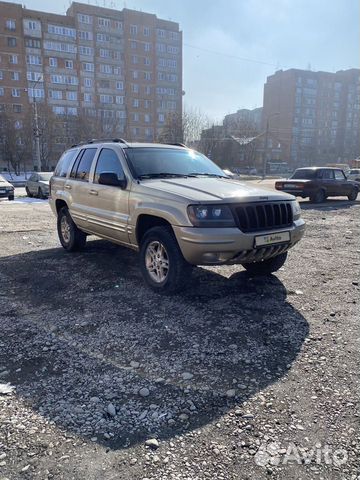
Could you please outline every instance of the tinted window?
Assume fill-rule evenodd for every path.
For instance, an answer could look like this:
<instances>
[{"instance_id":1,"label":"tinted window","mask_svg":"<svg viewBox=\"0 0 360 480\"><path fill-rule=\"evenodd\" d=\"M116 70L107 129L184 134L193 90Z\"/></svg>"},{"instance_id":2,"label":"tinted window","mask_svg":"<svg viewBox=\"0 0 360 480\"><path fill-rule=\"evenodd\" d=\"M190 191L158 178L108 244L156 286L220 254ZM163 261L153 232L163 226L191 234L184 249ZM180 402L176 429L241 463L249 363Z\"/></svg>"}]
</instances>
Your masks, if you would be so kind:
<instances>
[{"instance_id":1,"label":"tinted window","mask_svg":"<svg viewBox=\"0 0 360 480\"><path fill-rule=\"evenodd\" d=\"M295 179L312 179L316 178L316 173L318 172L314 169L297 169L290 178Z\"/></svg>"},{"instance_id":2,"label":"tinted window","mask_svg":"<svg viewBox=\"0 0 360 480\"><path fill-rule=\"evenodd\" d=\"M102 173L116 173L119 179L123 178L124 176L123 170L119 159L117 155L114 150L110 149L102 149L98 158L96 167L95 171L94 182L98 183L99 175Z\"/></svg>"},{"instance_id":3,"label":"tinted window","mask_svg":"<svg viewBox=\"0 0 360 480\"><path fill-rule=\"evenodd\" d=\"M78 180L85 181L89 181L89 175L93 159L96 153L96 148L88 148L90 149L85 149L78 163L78 166L76 170L75 178Z\"/></svg>"},{"instance_id":4,"label":"tinted window","mask_svg":"<svg viewBox=\"0 0 360 480\"><path fill-rule=\"evenodd\" d=\"M319 178L326 179L333 179L334 177L333 170L320 170L319 173Z\"/></svg>"},{"instance_id":5,"label":"tinted window","mask_svg":"<svg viewBox=\"0 0 360 480\"><path fill-rule=\"evenodd\" d=\"M335 173L335 179L338 180L343 180L345 179L345 175L344 175L343 171L339 170L336 170Z\"/></svg>"},{"instance_id":6,"label":"tinted window","mask_svg":"<svg viewBox=\"0 0 360 480\"><path fill-rule=\"evenodd\" d=\"M66 152L61 156L61 157L56 167L54 174L56 176L62 177L66 177L67 173L67 172L74 157L76 153L76 150L71 150Z\"/></svg>"}]
</instances>

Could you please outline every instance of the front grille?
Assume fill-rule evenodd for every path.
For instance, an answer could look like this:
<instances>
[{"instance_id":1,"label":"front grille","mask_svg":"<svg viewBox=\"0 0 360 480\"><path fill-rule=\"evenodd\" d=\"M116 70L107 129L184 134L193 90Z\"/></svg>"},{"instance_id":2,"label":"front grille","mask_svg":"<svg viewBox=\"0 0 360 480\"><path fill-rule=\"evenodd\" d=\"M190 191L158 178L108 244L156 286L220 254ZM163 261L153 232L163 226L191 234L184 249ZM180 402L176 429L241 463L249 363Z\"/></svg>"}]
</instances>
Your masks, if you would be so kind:
<instances>
[{"instance_id":1,"label":"front grille","mask_svg":"<svg viewBox=\"0 0 360 480\"><path fill-rule=\"evenodd\" d=\"M269 230L292 226L293 220L293 216L291 204L290 202L279 202L273 203L268 202L264 203L254 203L235 206L235 215L238 227L244 232L254 232L262 230Z\"/></svg>"}]
</instances>

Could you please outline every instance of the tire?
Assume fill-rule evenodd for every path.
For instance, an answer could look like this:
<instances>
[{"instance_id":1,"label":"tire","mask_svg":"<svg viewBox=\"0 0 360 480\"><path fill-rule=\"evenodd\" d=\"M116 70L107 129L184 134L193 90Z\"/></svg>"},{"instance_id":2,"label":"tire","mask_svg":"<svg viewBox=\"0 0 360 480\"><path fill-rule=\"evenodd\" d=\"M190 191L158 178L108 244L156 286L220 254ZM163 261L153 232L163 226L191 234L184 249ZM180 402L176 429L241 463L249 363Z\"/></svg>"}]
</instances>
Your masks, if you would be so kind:
<instances>
[{"instance_id":1,"label":"tire","mask_svg":"<svg viewBox=\"0 0 360 480\"><path fill-rule=\"evenodd\" d=\"M142 275L146 284L154 291L163 294L172 294L184 289L191 273L191 266L187 263L182 254L171 228L161 226L152 228L146 232L141 242L140 251L140 266Z\"/></svg>"},{"instance_id":2,"label":"tire","mask_svg":"<svg viewBox=\"0 0 360 480\"><path fill-rule=\"evenodd\" d=\"M41 199L45 199L47 198L46 195L44 195L43 191L39 186L38 191L38 198Z\"/></svg>"},{"instance_id":3,"label":"tire","mask_svg":"<svg viewBox=\"0 0 360 480\"><path fill-rule=\"evenodd\" d=\"M14 195L9 195L8 198L9 201L14 201Z\"/></svg>"},{"instance_id":4,"label":"tire","mask_svg":"<svg viewBox=\"0 0 360 480\"><path fill-rule=\"evenodd\" d=\"M356 188L353 188L353 190L351 192L348 196L348 200L351 201L355 201L357 198L359 192L358 191Z\"/></svg>"},{"instance_id":5,"label":"tire","mask_svg":"<svg viewBox=\"0 0 360 480\"><path fill-rule=\"evenodd\" d=\"M33 196L30 192L27 186L25 188L27 196L30 198L34 197Z\"/></svg>"},{"instance_id":6,"label":"tire","mask_svg":"<svg viewBox=\"0 0 360 480\"><path fill-rule=\"evenodd\" d=\"M310 202L315 203L321 203L325 201L326 200L326 196L325 191L321 189L322 190L318 190L314 195L310 196Z\"/></svg>"},{"instance_id":7,"label":"tire","mask_svg":"<svg viewBox=\"0 0 360 480\"><path fill-rule=\"evenodd\" d=\"M268 275L275 272L281 268L284 264L287 258L287 252L284 253L269 259L259 262L244 264L242 265L247 271L251 276L257 276Z\"/></svg>"},{"instance_id":8,"label":"tire","mask_svg":"<svg viewBox=\"0 0 360 480\"><path fill-rule=\"evenodd\" d=\"M86 234L79 229L72 220L71 216L67 207L62 207L59 212L57 219L57 227L59 239L61 244L65 250L69 252L76 251L80 250L84 248L86 243Z\"/></svg>"}]
</instances>

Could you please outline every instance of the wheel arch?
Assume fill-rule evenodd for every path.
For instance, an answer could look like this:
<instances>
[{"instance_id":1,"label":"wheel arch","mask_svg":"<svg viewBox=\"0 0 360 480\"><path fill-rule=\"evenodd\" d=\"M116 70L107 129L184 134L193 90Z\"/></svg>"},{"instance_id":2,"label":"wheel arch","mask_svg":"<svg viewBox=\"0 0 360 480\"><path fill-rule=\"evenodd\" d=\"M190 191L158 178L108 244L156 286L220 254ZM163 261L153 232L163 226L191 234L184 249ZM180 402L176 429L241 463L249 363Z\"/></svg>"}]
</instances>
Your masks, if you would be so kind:
<instances>
[{"instance_id":1,"label":"wheel arch","mask_svg":"<svg viewBox=\"0 0 360 480\"><path fill-rule=\"evenodd\" d=\"M144 213L143 213L138 216L136 224L136 240L138 245L140 245L143 237L147 231L153 227L162 226L169 227L173 233L172 224L165 218L160 216Z\"/></svg>"}]
</instances>

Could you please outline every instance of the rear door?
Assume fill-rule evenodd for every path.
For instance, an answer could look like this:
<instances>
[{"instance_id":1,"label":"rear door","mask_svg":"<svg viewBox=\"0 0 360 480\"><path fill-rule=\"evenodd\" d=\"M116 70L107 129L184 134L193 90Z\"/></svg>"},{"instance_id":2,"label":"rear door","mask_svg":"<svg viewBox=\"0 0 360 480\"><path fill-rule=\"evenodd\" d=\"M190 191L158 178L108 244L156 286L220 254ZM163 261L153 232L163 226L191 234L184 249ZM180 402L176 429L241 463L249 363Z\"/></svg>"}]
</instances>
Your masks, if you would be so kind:
<instances>
[{"instance_id":1,"label":"rear door","mask_svg":"<svg viewBox=\"0 0 360 480\"><path fill-rule=\"evenodd\" d=\"M336 191L337 191L336 195L341 196L346 196L350 193L352 189L352 185L348 182L346 177L343 171L339 169L335 169L335 175Z\"/></svg>"},{"instance_id":2,"label":"rear door","mask_svg":"<svg viewBox=\"0 0 360 480\"><path fill-rule=\"evenodd\" d=\"M90 172L98 149L96 148L86 148L82 149L72 167L70 174L65 183L65 189L69 195L70 199L70 213L76 224L81 228L87 229L88 225L87 216L88 218L89 211L90 183L89 185Z\"/></svg>"},{"instance_id":3,"label":"rear door","mask_svg":"<svg viewBox=\"0 0 360 480\"><path fill-rule=\"evenodd\" d=\"M101 173L115 173L119 179L125 176L120 156L116 149L109 147L101 149L95 163L93 181L90 185L89 196L88 200L89 204L88 224L90 229L93 233L103 237L111 238L118 242L126 244L130 243L127 229L129 213L129 208L128 204L130 188L130 183L124 190L117 186L112 186L99 184L99 177Z\"/></svg>"},{"instance_id":4,"label":"rear door","mask_svg":"<svg viewBox=\"0 0 360 480\"><path fill-rule=\"evenodd\" d=\"M334 171L331 169L323 169L318 171L318 175L317 176L319 179L320 186L324 187L326 192L326 195L329 196L336 195L336 185L334 175Z\"/></svg>"}]
</instances>

